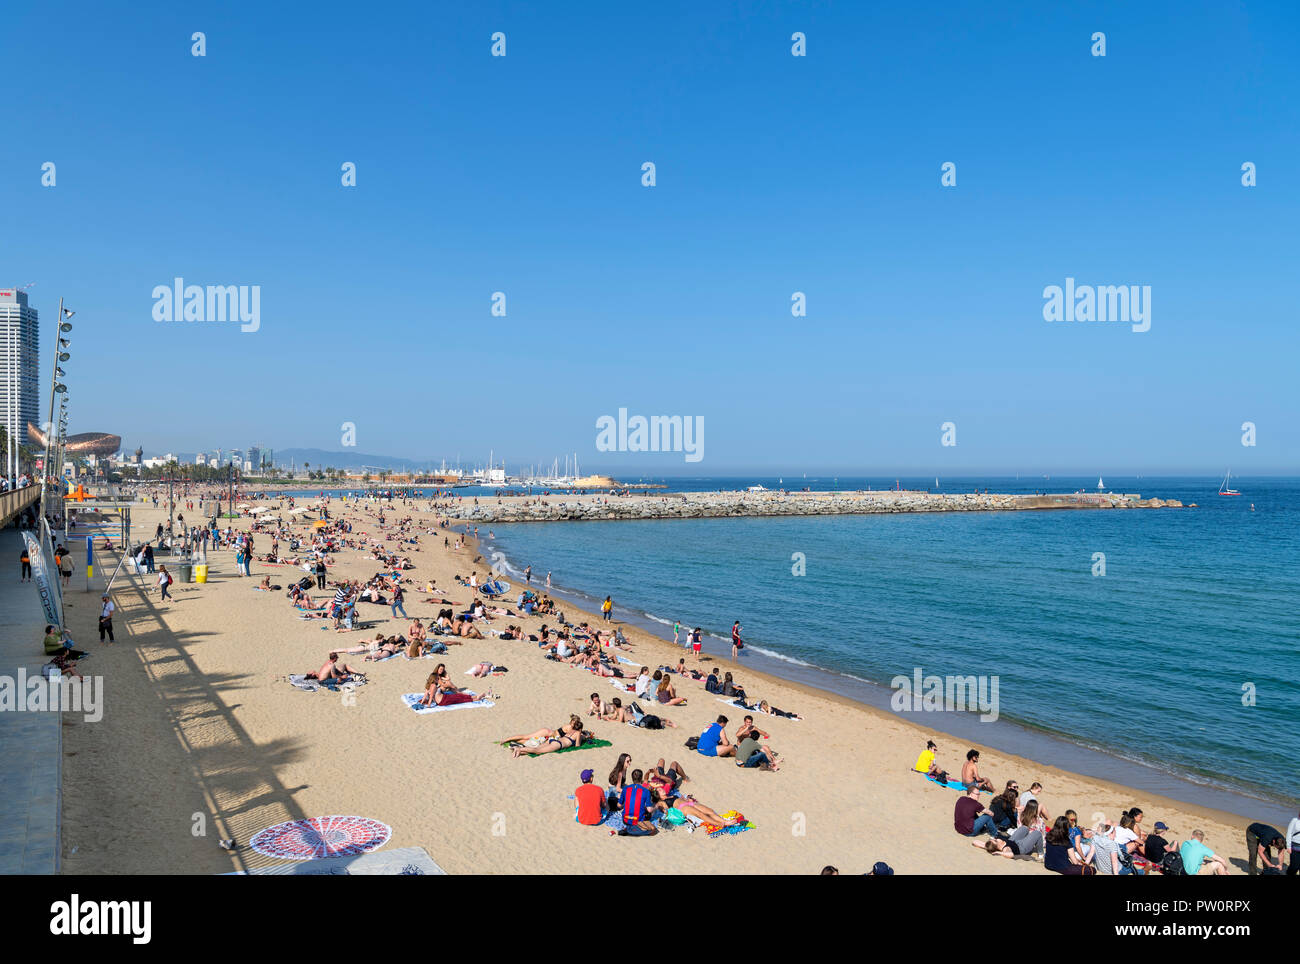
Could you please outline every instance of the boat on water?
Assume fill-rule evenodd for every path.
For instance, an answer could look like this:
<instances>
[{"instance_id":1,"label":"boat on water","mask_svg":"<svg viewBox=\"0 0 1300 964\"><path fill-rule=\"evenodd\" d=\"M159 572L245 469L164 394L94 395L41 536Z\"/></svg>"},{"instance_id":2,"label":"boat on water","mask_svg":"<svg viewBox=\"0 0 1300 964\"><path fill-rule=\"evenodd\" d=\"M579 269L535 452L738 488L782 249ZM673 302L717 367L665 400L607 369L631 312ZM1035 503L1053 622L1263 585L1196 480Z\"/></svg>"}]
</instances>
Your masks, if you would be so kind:
<instances>
[{"instance_id":1,"label":"boat on water","mask_svg":"<svg viewBox=\"0 0 1300 964\"><path fill-rule=\"evenodd\" d=\"M1231 473L1228 471L1221 485L1217 495L1224 496L1240 496L1241 492L1230 487L1230 479Z\"/></svg>"},{"instance_id":2,"label":"boat on water","mask_svg":"<svg viewBox=\"0 0 1300 964\"><path fill-rule=\"evenodd\" d=\"M1104 484L1103 480L1100 476L1097 486L1097 490L1100 491L1104 490Z\"/></svg>"}]
</instances>

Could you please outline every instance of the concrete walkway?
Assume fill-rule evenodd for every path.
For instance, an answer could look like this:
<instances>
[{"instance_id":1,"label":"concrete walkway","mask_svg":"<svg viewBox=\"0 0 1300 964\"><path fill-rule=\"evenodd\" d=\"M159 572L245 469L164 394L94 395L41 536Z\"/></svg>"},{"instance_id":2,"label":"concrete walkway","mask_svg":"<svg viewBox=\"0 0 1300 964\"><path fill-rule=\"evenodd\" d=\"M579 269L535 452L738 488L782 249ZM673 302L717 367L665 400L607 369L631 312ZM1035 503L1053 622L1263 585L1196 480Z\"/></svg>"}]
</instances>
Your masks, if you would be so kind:
<instances>
[{"instance_id":1,"label":"concrete walkway","mask_svg":"<svg viewBox=\"0 0 1300 964\"><path fill-rule=\"evenodd\" d=\"M55 874L59 871L62 770L62 715L57 712L4 712L0 712L0 874ZM20 532L11 526L0 532L0 676L8 679L10 686L16 686L20 668L25 670L28 678L38 677L45 660L42 643L45 619L35 583L20 583L19 558L23 542Z\"/></svg>"}]
</instances>

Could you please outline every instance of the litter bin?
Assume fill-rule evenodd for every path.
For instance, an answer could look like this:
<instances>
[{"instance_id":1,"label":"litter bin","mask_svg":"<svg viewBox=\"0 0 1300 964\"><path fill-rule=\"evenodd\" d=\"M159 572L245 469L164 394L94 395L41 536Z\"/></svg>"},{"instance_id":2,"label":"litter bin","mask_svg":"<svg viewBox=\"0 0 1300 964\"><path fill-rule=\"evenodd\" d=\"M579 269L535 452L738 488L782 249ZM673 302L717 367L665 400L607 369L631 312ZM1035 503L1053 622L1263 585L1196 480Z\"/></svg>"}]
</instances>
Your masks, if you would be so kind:
<instances>
[{"instance_id":1,"label":"litter bin","mask_svg":"<svg viewBox=\"0 0 1300 964\"><path fill-rule=\"evenodd\" d=\"M195 583L206 584L208 572L208 568L207 564L198 564L194 566Z\"/></svg>"},{"instance_id":2,"label":"litter bin","mask_svg":"<svg viewBox=\"0 0 1300 964\"><path fill-rule=\"evenodd\" d=\"M179 581L183 583L188 583L192 582L193 565L185 563L178 566L179 576Z\"/></svg>"}]
</instances>

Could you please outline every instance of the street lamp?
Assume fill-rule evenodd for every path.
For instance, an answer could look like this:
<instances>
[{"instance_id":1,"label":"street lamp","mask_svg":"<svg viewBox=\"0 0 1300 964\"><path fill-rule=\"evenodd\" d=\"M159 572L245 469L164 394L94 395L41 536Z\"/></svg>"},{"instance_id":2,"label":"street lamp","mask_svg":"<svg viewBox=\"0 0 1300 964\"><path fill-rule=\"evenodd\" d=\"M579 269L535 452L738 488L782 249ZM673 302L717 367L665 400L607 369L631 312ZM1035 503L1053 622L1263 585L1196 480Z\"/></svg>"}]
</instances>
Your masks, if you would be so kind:
<instances>
[{"instance_id":1,"label":"street lamp","mask_svg":"<svg viewBox=\"0 0 1300 964\"><path fill-rule=\"evenodd\" d=\"M56 380L64 375L58 363L69 360L70 354L60 350L70 348L70 340L61 336L71 332L72 326L68 319L74 316L75 311L66 308L61 297L56 318L58 322L58 334L51 383L50 410L52 423L55 418L54 402L56 394L64 394L66 399L66 386ZM47 510L47 493L49 488L51 448L54 432L53 426L46 434L45 454L41 468L40 516L45 521Z\"/></svg>"}]
</instances>

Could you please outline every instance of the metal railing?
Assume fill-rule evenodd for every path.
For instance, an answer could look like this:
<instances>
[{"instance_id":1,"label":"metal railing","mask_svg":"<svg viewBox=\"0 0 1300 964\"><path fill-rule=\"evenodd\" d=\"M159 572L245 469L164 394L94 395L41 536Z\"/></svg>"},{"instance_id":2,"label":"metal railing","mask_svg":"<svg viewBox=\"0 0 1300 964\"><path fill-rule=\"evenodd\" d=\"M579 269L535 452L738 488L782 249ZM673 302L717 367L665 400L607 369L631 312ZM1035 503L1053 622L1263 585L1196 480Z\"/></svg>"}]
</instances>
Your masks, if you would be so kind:
<instances>
[{"instance_id":1,"label":"metal railing","mask_svg":"<svg viewBox=\"0 0 1300 964\"><path fill-rule=\"evenodd\" d=\"M6 492L0 493L0 527L7 525L19 514L30 506L39 501L41 486L37 483L22 488Z\"/></svg>"}]
</instances>

